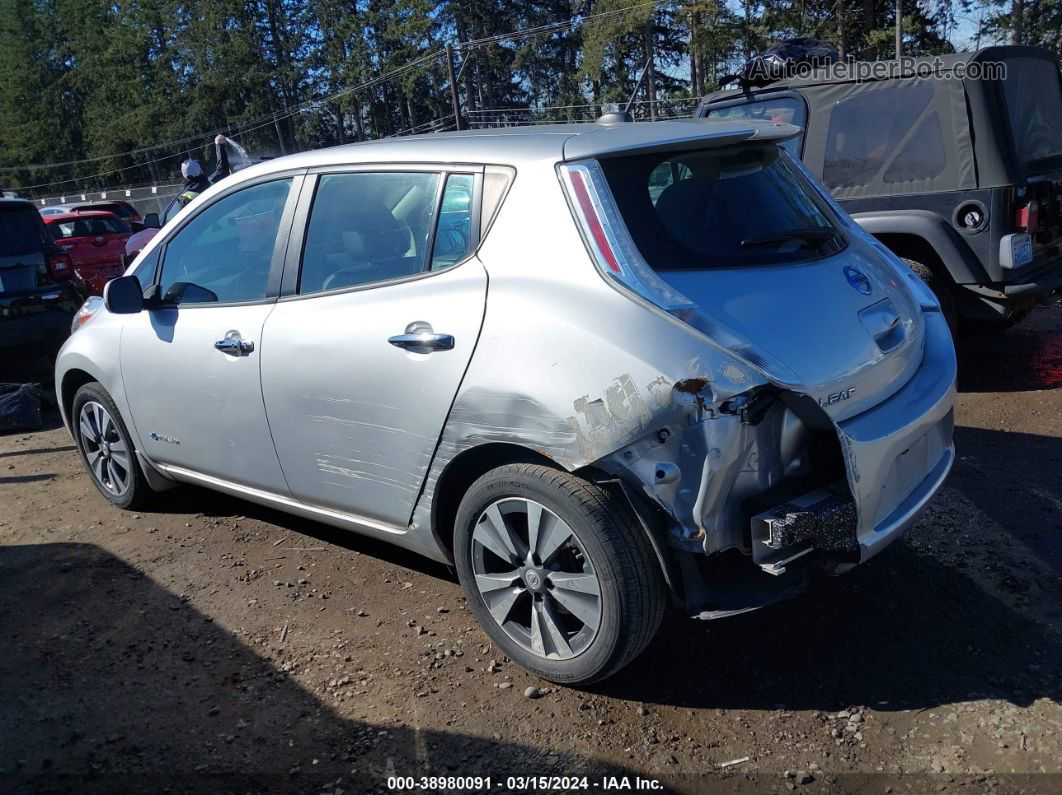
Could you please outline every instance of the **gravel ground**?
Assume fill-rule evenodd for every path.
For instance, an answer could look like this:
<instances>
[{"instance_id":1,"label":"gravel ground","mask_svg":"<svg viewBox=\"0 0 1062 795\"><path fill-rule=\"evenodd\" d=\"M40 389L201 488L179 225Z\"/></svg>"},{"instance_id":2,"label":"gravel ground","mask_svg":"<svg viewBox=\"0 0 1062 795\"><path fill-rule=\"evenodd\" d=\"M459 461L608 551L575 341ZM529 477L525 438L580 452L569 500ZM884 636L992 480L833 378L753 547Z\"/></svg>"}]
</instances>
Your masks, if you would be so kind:
<instances>
[{"instance_id":1,"label":"gravel ground","mask_svg":"<svg viewBox=\"0 0 1062 795\"><path fill-rule=\"evenodd\" d=\"M802 598L753 614L708 624L670 615L649 650L616 678L588 690L551 687L508 662L476 626L451 571L381 544L194 487L168 492L148 511L134 514L111 509L93 489L64 429L0 436L0 788L11 791L237 791L360 792L386 789L386 776L492 775L495 791L523 784L506 776L585 775L592 790L616 776L651 778L672 791L938 791L1062 791L1062 642L1062 307L1040 309L1017 328L996 337L963 339L957 441L960 458L943 492L908 536L869 564L841 578L822 578Z\"/></svg>"}]
</instances>

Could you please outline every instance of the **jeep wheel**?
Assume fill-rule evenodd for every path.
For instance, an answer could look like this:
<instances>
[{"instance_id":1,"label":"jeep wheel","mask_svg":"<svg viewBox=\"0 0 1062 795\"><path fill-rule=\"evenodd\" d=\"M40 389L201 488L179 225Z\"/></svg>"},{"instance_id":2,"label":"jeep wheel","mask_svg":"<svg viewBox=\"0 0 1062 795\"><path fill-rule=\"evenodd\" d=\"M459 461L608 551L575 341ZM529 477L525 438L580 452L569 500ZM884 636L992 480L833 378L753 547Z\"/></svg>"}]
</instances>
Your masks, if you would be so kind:
<instances>
[{"instance_id":1,"label":"jeep wheel","mask_svg":"<svg viewBox=\"0 0 1062 795\"><path fill-rule=\"evenodd\" d=\"M508 657L542 678L565 684L584 684L608 677L626 665L645 648L657 630L665 605L665 587L647 540L627 506L614 495L581 478L540 465L516 464L496 468L475 481L463 498L456 517L454 553L458 574L471 608L484 630Z\"/></svg>"},{"instance_id":2,"label":"jeep wheel","mask_svg":"<svg viewBox=\"0 0 1062 795\"><path fill-rule=\"evenodd\" d=\"M919 262L906 258L902 258L911 270L919 276L930 287L940 304L942 313L954 338L958 332L958 318L957 303L953 292L954 286L934 274L929 267Z\"/></svg>"}]
</instances>

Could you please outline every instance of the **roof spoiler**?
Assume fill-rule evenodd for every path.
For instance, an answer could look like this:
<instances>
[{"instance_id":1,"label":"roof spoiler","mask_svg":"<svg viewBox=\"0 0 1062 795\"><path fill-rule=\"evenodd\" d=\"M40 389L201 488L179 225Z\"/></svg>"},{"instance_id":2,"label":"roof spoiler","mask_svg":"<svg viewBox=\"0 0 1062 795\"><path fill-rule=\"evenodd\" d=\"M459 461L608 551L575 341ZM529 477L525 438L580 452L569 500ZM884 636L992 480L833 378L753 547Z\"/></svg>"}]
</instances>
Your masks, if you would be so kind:
<instances>
[{"instance_id":1,"label":"roof spoiler","mask_svg":"<svg viewBox=\"0 0 1062 795\"><path fill-rule=\"evenodd\" d=\"M742 120L739 125L705 119L689 119L691 120L658 122L654 124L618 124L606 129L597 129L576 135L566 141L564 147L564 159L568 161L594 157L626 156L664 151L676 151L720 147L747 141L760 141L785 140L800 134L801 128L791 124ZM648 129L654 134L650 138L642 132ZM623 135L628 130L639 135Z\"/></svg>"}]
</instances>

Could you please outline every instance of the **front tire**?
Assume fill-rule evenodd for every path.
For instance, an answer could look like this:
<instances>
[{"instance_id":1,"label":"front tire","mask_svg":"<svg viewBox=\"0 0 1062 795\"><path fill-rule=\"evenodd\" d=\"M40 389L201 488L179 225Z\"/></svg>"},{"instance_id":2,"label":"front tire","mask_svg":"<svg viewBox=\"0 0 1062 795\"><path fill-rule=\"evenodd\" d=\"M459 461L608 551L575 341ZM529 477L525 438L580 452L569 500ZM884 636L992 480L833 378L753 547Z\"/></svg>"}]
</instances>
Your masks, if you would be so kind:
<instances>
[{"instance_id":1,"label":"front tire","mask_svg":"<svg viewBox=\"0 0 1062 795\"><path fill-rule=\"evenodd\" d=\"M136 509L150 496L151 490L140 468L129 432L113 400L104 388L97 382L91 382L82 386L73 397L70 419L76 444L93 484L110 503L124 509Z\"/></svg>"},{"instance_id":2,"label":"front tire","mask_svg":"<svg viewBox=\"0 0 1062 795\"><path fill-rule=\"evenodd\" d=\"M585 684L607 678L633 660L648 644L658 628L666 602L663 579L644 533L624 501L598 486L576 476L541 465L513 464L492 470L475 481L462 500L456 518L454 552L457 571L472 611L485 631L508 657L544 679L570 685Z\"/></svg>"}]
</instances>

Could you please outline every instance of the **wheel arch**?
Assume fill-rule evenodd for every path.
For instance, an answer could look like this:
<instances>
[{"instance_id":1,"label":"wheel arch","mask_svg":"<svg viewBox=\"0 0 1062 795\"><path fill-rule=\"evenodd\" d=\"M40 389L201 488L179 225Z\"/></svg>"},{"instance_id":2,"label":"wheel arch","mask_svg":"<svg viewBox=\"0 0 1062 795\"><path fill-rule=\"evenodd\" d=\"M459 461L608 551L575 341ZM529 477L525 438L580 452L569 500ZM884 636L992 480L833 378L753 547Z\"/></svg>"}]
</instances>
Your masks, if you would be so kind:
<instances>
[{"instance_id":1,"label":"wheel arch","mask_svg":"<svg viewBox=\"0 0 1062 795\"><path fill-rule=\"evenodd\" d=\"M432 532L438 544L452 562L453 556L454 526L459 504L473 482L492 469L509 464L525 463L542 465L564 471L568 471L548 456L531 448L508 442L488 442L462 451L449 461L435 482L431 502L431 520Z\"/></svg>"},{"instance_id":2,"label":"wheel arch","mask_svg":"<svg viewBox=\"0 0 1062 795\"><path fill-rule=\"evenodd\" d=\"M965 241L940 215L926 210L887 211L852 213L852 218L865 230L899 256L922 262L940 277L957 284L980 283L988 280L984 268Z\"/></svg>"},{"instance_id":3,"label":"wheel arch","mask_svg":"<svg viewBox=\"0 0 1062 795\"><path fill-rule=\"evenodd\" d=\"M75 366L64 373L59 384L59 398L62 415L68 431L72 432L74 422L71 412L74 398L78 390L87 383L99 382L99 378L85 370Z\"/></svg>"},{"instance_id":4,"label":"wheel arch","mask_svg":"<svg viewBox=\"0 0 1062 795\"><path fill-rule=\"evenodd\" d=\"M517 444L506 442L489 442L462 451L447 464L435 484L431 504L432 535L449 560L453 562L455 520L461 500L475 481L492 469L509 464L538 464L570 473L614 492L629 508L637 525L647 538L672 600L679 601L677 564L663 534L663 518L658 511L626 484L592 465L572 471L561 465L543 452Z\"/></svg>"}]
</instances>

